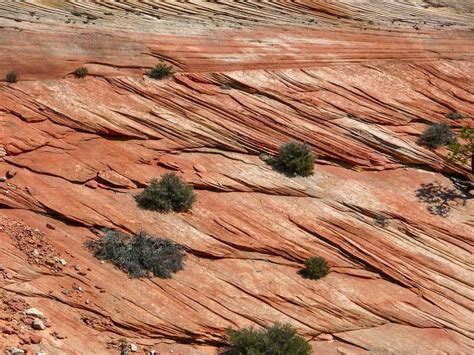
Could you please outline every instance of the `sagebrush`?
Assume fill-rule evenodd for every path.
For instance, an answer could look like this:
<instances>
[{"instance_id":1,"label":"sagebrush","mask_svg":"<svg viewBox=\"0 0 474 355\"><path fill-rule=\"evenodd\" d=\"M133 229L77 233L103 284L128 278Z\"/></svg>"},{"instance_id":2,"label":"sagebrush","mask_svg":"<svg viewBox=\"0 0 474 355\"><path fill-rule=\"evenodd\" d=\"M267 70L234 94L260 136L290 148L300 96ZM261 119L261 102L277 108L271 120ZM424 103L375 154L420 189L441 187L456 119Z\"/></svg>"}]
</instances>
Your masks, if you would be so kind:
<instances>
[{"instance_id":1,"label":"sagebrush","mask_svg":"<svg viewBox=\"0 0 474 355\"><path fill-rule=\"evenodd\" d=\"M374 219L376 224L381 227L384 227L388 226L389 223L386 216L384 214L378 213L375 217Z\"/></svg>"},{"instance_id":2,"label":"sagebrush","mask_svg":"<svg viewBox=\"0 0 474 355\"><path fill-rule=\"evenodd\" d=\"M326 260L323 257L317 256L306 259L304 263L305 267L299 271L299 274L305 278L316 280L325 277L329 272L330 268Z\"/></svg>"},{"instance_id":3,"label":"sagebrush","mask_svg":"<svg viewBox=\"0 0 474 355\"><path fill-rule=\"evenodd\" d=\"M149 71L146 73L150 78L158 80L167 78L173 75L173 67L168 65L161 63L159 64L158 64Z\"/></svg>"},{"instance_id":4,"label":"sagebrush","mask_svg":"<svg viewBox=\"0 0 474 355\"><path fill-rule=\"evenodd\" d=\"M141 208L162 212L167 212L171 211L180 212L186 211L190 209L195 201L195 195L192 186L188 185L179 177L174 173L167 173L162 176L160 180L154 179L149 184L136 198L137 203Z\"/></svg>"},{"instance_id":5,"label":"sagebrush","mask_svg":"<svg viewBox=\"0 0 474 355\"><path fill-rule=\"evenodd\" d=\"M468 116L459 112L455 111L451 111L445 116L448 118L452 120L458 120L463 119L468 117Z\"/></svg>"},{"instance_id":6,"label":"sagebrush","mask_svg":"<svg viewBox=\"0 0 474 355\"><path fill-rule=\"evenodd\" d=\"M423 132L417 140L418 144L426 146L433 149L441 146L449 144L453 141L454 137L453 133L450 131L450 127L448 123L444 122L440 123L437 123L430 126Z\"/></svg>"},{"instance_id":7,"label":"sagebrush","mask_svg":"<svg viewBox=\"0 0 474 355\"><path fill-rule=\"evenodd\" d=\"M83 78L88 75L88 69L85 67L82 67L75 69L74 74L77 78Z\"/></svg>"},{"instance_id":8,"label":"sagebrush","mask_svg":"<svg viewBox=\"0 0 474 355\"><path fill-rule=\"evenodd\" d=\"M16 72L15 71L11 71L7 73L6 77L6 81L10 83L16 83L18 80L18 76Z\"/></svg>"},{"instance_id":9,"label":"sagebrush","mask_svg":"<svg viewBox=\"0 0 474 355\"><path fill-rule=\"evenodd\" d=\"M315 154L312 153L308 145L304 143L290 142L281 145L279 151L278 155L269 159L269 163L277 170L290 176L297 176L295 175L306 177L313 174L314 166L314 162L316 158Z\"/></svg>"},{"instance_id":10,"label":"sagebrush","mask_svg":"<svg viewBox=\"0 0 474 355\"><path fill-rule=\"evenodd\" d=\"M180 245L169 240L151 236L142 231L137 236L130 236L116 231L106 230L105 234L102 238L87 242L86 246L93 251L95 257L99 259L109 261L122 270L128 273L133 278L139 278L149 276L154 276L162 278L170 278L172 274L183 268L183 262L184 248Z\"/></svg>"},{"instance_id":11,"label":"sagebrush","mask_svg":"<svg viewBox=\"0 0 474 355\"><path fill-rule=\"evenodd\" d=\"M275 323L274 325L268 326L262 329L245 328L240 330L228 329L229 347L221 354L230 355L309 355L311 352L311 347L301 336L297 335L295 329L288 324Z\"/></svg>"}]
</instances>

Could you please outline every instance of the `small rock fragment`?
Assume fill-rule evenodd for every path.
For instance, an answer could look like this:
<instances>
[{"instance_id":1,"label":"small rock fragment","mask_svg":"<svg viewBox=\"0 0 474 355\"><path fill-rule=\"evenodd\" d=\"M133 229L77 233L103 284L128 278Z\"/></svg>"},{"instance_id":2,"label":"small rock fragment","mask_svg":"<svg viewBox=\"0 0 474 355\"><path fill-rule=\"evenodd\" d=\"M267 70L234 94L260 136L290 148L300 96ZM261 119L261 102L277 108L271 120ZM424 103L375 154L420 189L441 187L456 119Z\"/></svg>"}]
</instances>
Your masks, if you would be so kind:
<instances>
[{"instance_id":1,"label":"small rock fragment","mask_svg":"<svg viewBox=\"0 0 474 355\"><path fill-rule=\"evenodd\" d=\"M55 331L51 332L51 335L55 338L60 340L63 339L67 338L67 337L60 334Z\"/></svg>"},{"instance_id":2,"label":"small rock fragment","mask_svg":"<svg viewBox=\"0 0 474 355\"><path fill-rule=\"evenodd\" d=\"M44 314L42 312L35 308L30 308L26 310L25 309L25 314L31 316L42 319L44 318Z\"/></svg>"},{"instance_id":3,"label":"small rock fragment","mask_svg":"<svg viewBox=\"0 0 474 355\"><path fill-rule=\"evenodd\" d=\"M138 348L137 345L136 345L132 343L130 345L130 351L133 352L137 352Z\"/></svg>"},{"instance_id":4,"label":"small rock fragment","mask_svg":"<svg viewBox=\"0 0 474 355\"><path fill-rule=\"evenodd\" d=\"M55 226L49 223L47 223L46 226L48 229L54 230L57 228Z\"/></svg>"},{"instance_id":5,"label":"small rock fragment","mask_svg":"<svg viewBox=\"0 0 474 355\"><path fill-rule=\"evenodd\" d=\"M46 265L50 266L54 266L55 263L54 260L50 259L48 259L45 261Z\"/></svg>"},{"instance_id":6,"label":"small rock fragment","mask_svg":"<svg viewBox=\"0 0 474 355\"><path fill-rule=\"evenodd\" d=\"M67 263L64 259L60 259L58 260L61 265L65 266Z\"/></svg>"},{"instance_id":7,"label":"small rock fragment","mask_svg":"<svg viewBox=\"0 0 474 355\"><path fill-rule=\"evenodd\" d=\"M29 326L32 326L32 324L34 320L35 319L31 317L27 317L23 319L22 318L23 323Z\"/></svg>"},{"instance_id":8,"label":"small rock fragment","mask_svg":"<svg viewBox=\"0 0 474 355\"><path fill-rule=\"evenodd\" d=\"M8 347L5 349L8 355L21 355L25 354L25 351L21 349L14 347Z\"/></svg>"},{"instance_id":9,"label":"small rock fragment","mask_svg":"<svg viewBox=\"0 0 474 355\"><path fill-rule=\"evenodd\" d=\"M11 327L5 326L3 326L2 329L2 333L7 334L13 334L14 332L14 331Z\"/></svg>"},{"instance_id":10,"label":"small rock fragment","mask_svg":"<svg viewBox=\"0 0 474 355\"><path fill-rule=\"evenodd\" d=\"M36 318L33 322L32 324L32 328L36 330L44 330L46 327L42 321L40 319Z\"/></svg>"},{"instance_id":11,"label":"small rock fragment","mask_svg":"<svg viewBox=\"0 0 474 355\"><path fill-rule=\"evenodd\" d=\"M30 339L32 344L40 344L42 340L42 336L38 334L32 334L31 336L30 334Z\"/></svg>"},{"instance_id":12,"label":"small rock fragment","mask_svg":"<svg viewBox=\"0 0 474 355\"><path fill-rule=\"evenodd\" d=\"M6 177L9 179L13 178L16 174L17 172L14 170L8 170L6 173Z\"/></svg>"},{"instance_id":13,"label":"small rock fragment","mask_svg":"<svg viewBox=\"0 0 474 355\"><path fill-rule=\"evenodd\" d=\"M90 188L95 189L99 186L98 185L97 181L93 180L92 180L85 182L85 186L89 187Z\"/></svg>"}]
</instances>

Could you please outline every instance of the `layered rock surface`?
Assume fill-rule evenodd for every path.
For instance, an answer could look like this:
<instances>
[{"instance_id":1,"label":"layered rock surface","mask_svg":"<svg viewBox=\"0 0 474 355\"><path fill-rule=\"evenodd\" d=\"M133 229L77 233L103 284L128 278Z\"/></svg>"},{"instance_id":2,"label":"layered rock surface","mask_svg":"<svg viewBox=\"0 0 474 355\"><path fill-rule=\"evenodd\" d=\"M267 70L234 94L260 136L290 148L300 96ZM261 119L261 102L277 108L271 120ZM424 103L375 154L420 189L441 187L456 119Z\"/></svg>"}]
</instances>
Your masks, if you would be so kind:
<instances>
[{"instance_id":1,"label":"layered rock surface","mask_svg":"<svg viewBox=\"0 0 474 355\"><path fill-rule=\"evenodd\" d=\"M277 321L291 323L312 345L315 353L469 353L473 347L472 300L472 253L474 225L472 199L448 178L450 173L470 179L468 165L445 163L446 149L432 151L416 144L416 139L429 123L444 121L451 110L468 116L450 123L456 128L473 124L473 11L471 2L391 1L206 4L202 3L29 1L0 3L0 75L15 69L21 78L17 84L0 83L0 176L6 176L0 184L0 286L4 294L0 326L14 327L23 309L11 307L17 297L47 315L52 326L42 331L41 343L27 346L54 354L115 354L118 339L126 337L143 349L190 354L214 354L225 341L225 329L268 324ZM186 248L185 268L170 279L132 280L111 265L95 260L83 244L102 226L136 234L141 229L183 244ZM140 210L133 199L151 178L173 170L196 188L198 202L190 213L164 214ZM287 140L306 141L319 156L312 178L288 178L274 171L259 158L260 152L273 153ZM313 255L325 256L333 270L321 281L307 281L296 274L305 259ZM171 80L155 81L142 74L162 59L178 70ZM20 330L0 337L1 346L16 346L26 335ZM74 79L73 70L86 65L90 74L84 79ZM375 222L378 214L386 216L389 225L383 227Z\"/></svg>"}]
</instances>

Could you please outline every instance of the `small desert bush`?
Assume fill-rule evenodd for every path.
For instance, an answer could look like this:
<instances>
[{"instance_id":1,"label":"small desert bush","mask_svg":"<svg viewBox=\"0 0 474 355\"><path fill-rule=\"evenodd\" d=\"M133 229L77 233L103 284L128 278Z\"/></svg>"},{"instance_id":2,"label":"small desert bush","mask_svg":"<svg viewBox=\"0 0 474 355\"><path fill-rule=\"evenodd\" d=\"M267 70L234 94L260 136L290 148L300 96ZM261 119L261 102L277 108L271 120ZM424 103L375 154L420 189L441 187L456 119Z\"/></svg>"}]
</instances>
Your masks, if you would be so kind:
<instances>
[{"instance_id":1,"label":"small desert bush","mask_svg":"<svg viewBox=\"0 0 474 355\"><path fill-rule=\"evenodd\" d=\"M164 79L169 77L173 75L173 67L168 65L161 63L159 64L158 64L149 71L146 73L150 78L159 80L160 79Z\"/></svg>"},{"instance_id":2,"label":"small desert bush","mask_svg":"<svg viewBox=\"0 0 474 355\"><path fill-rule=\"evenodd\" d=\"M167 173L162 176L160 180L154 179L149 184L136 198L137 203L141 208L163 212L167 212L171 211L180 212L186 211L190 209L195 201L195 195L192 187L184 182L183 180L174 173Z\"/></svg>"},{"instance_id":3,"label":"small desert bush","mask_svg":"<svg viewBox=\"0 0 474 355\"><path fill-rule=\"evenodd\" d=\"M228 355L309 355L311 352L311 347L301 336L297 335L295 329L288 324L275 323L275 324L264 328L260 330L256 330L252 328L245 328L241 330L228 330L228 334L230 341L230 346L221 354Z\"/></svg>"},{"instance_id":4,"label":"small desert bush","mask_svg":"<svg viewBox=\"0 0 474 355\"><path fill-rule=\"evenodd\" d=\"M18 76L16 72L15 71L11 71L7 73L6 77L6 81L10 83L16 83L18 80Z\"/></svg>"},{"instance_id":5,"label":"small desert bush","mask_svg":"<svg viewBox=\"0 0 474 355\"><path fill-rule=\"evenodd\" d=\"M299 271L299 274L305 278L316 280L325 277L329 272L330 268L326 260L322 257L316 256L318 257L312 257L304 261L305 268L304 268Z\"/></svg>"},{"instance_id":6,"label":"small desert bush","mask_svg":"<svg viewBox=\"0 0 474 355\"><path fill-rule=\"evenodd\" d=\"M312 175L314 168L314 163L316 156L311 151L308 145L303 143L290 142L281 145L278 155L269 159L269 163L277 170L290 176L294 176L297 175L305 177Z\"/></svg>"},{"instance_id":7,"label":"small desert bush","mask_svg":"<svg viewBox=\"0 0 474 355\"><path fill-rule=\"evenodd\" d=\"M443 122L441 123L433 124L426 129L420 136L417 140L418 144L426 146L429 148L436 148L441 146L446 145L452 142L454 137L451 131L450 132L450 128L449 123Z\"/></svg>"},{"instance_id":8,"label":"small desert bush","mask_svg":"<svg viewBox=\"0 0 474 355\"><path fill-rule=\"evenodd\" d=\"M385 228L389 223L385 215L379 213L375 216L374 220L377 225Z\"/></svg>"},{"instance_id":9,"label":"small desert bush","mask_svg":"<svg viewBox=\"0 0 474 355\"><path fill-rule=\"evenodd\" d=\"M112 262L116 266L127 273L133 278L139 278L153 275L162 278L170 278L172 273L175 273L183 268L183 247L169 240L150 236L144 232L140 232L137 236L131 236L115 231L107 230L105 234L101 239L90 241L85 245L94 252L95 258Z\"/></svg>"},{"instance_id":10,"label":"small desert bush","mask_svg":"<svg viewBox=\"0 0 474 355\"><path fill-rule=\"evenodd\" d=\"M462 119L467 118L467 115L465 115L456 111L451 111L445 116L448 118L452 120L458 120Z\"/></svg>"},{"instance_id":11,"label":"small desert bush","mask_svg":"<svg viewBox=\"0 0 474 355\"><path fill-rule=\"evenodd\" d=\"M88 76L88 69L85 67L81 67L79 68L78 68L74 71L74 75L78 78L84 78L87 74Z\"/></svg>"}]
</instances>

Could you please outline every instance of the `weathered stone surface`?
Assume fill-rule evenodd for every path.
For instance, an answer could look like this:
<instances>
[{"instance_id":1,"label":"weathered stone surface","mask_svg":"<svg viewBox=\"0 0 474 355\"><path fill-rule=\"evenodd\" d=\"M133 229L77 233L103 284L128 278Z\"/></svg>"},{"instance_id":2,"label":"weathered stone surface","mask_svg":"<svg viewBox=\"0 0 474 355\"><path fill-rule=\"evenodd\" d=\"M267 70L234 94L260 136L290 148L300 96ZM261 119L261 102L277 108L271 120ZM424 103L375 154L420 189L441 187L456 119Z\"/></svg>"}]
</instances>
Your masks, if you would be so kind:
<instances>
[{"instance_id":1,"label":"weathered stone surface","mask_svg":"<svg viewBox=\"0 0 474 355\"><path fill-rule=\"evenodd\" d=\"M36 318L35 318L31 326L32 326L33 329L38 330L44 330L46 327L42 321L40 319Z\"/></svg>"},{"instance_id":2,"label":"weathered stone surface","mask_svg":"<svg viewBox=\"0 0 474 355\"><path fill-rule=\"evenodd\" d=\"M416 139L429 123L447 120L446 114L454 110L470 116L450 123L456 128L474 123L472 19L468 1L431 3L363 0L355 2L254 3L250 2L186 3L148 2L75 2L35 1L0 3L0 76L15 69L21 78L17 84L0 83L0 176L8 177L0 185L0 217L0 288L9 295L20 295L47 315L50 328L38 338L48 353L118 353L111 345L119 334L148 349L162 353L213 354L225 342L225 328L263 325L278 321L291 323L312 345L315 353L468 353L473 348L472 317L472 291L473 199L442 173L455 173L471 179L469 165L445 163L446 149L429 150L416 144ZM133 280L109 263L100 263L83 244L96 236L91 229L105 227L135 233L143 229L186 246L185 268L170 279ZM138 209L134 197L153 178L173 170L196 188L197 202L190 213L162 214ZM260 152L275 153L280 144L289 140L306 141L319 156L313 177L292 179L275 172L258 157ZM318 281L303 280L297 273L305 259L315 254L327 258L332 270L327 277ZM177 72L171 79L155 82L142 74L161 59L175 66ZM28 308L14 302L6 306L11 318ZM90 72L83 80L72 77L73 70L85 64ZM8 338L16 329L2 317L0 327ZM386 227L377 223L376 216L381 214L391 221Z\"/></svg>"},{"instance_id":3,"label":"weathered stone surface","mask_svg":"<svg viewBox=\"0 0 474 355\"><path fill-rule=\"evenodd\" d=\"M25 314L33 317L40 318L40 319L44 318L44 314L42 312L35 308L30 308L25 310Z\"/></svg>"}]
</instances>

